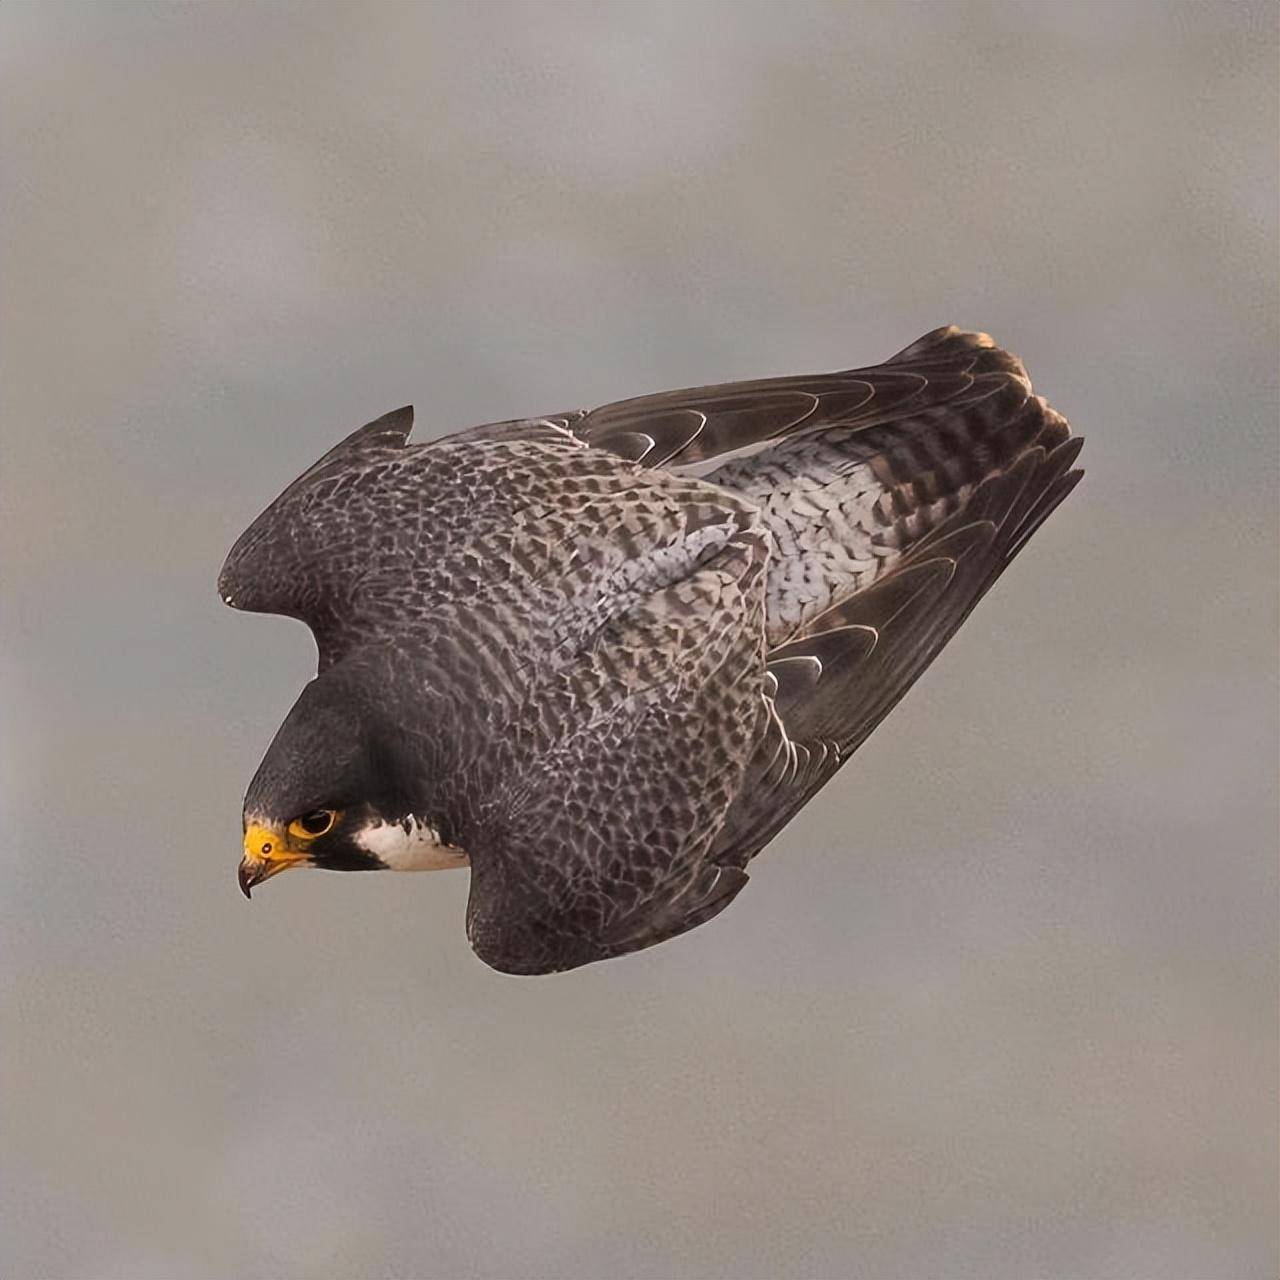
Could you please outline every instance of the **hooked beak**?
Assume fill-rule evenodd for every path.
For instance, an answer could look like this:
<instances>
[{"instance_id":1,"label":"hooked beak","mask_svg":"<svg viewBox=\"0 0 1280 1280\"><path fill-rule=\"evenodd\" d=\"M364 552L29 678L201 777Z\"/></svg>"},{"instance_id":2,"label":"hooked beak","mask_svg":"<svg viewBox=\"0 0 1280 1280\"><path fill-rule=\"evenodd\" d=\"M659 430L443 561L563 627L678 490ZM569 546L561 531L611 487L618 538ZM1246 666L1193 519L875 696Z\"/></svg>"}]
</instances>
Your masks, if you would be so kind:
<instances>
[{"instance_id":1,"label":"hooked beak","mask_svg":"<svg viewBox=\"0 0 1280 1280\"><path fill-rule=\"evenodd\" d=\"M244 855L239 865L238 874L239 885L246 898L250 898L252 888L282 871L307 862L306 854L291 847L288 838L284 833L256 824L250 824L246 830L244 840Z\"/></svg>"}]
</instances>

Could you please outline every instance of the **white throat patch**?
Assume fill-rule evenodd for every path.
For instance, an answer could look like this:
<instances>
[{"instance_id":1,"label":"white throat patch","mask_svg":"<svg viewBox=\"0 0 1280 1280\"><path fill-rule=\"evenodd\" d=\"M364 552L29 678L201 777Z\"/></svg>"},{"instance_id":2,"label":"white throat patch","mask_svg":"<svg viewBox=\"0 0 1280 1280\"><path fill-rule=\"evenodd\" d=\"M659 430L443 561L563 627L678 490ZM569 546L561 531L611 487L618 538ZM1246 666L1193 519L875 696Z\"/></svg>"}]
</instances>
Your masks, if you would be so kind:
<instances>
[{"instance_id":1,"label":"white throat patch","mask_svg":"<svg viewBox=\"0 0 1280 1280\"><path fill-rule=\"evenodd\" d=\"M469 857L463 850L443 844L438 832L427 823L410 815L399 822L378 822L356 833L355 840L358 845L378 858L390 869L406 871L447 869L469 865Z\"/></svg>"}]
</instances>

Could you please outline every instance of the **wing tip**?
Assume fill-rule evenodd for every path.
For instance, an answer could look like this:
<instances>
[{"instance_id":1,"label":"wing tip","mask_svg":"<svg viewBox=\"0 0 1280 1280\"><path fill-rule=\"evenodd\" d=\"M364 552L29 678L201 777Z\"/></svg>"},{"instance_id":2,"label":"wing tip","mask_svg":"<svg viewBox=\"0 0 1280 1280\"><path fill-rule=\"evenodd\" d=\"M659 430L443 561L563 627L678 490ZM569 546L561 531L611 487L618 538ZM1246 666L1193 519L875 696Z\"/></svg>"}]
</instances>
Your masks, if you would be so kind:
<instances>
[{"instance_id":1,"label":"wing tip","mask_svg":"<svg viewBox=\"0 0 1280 1280\"><path fill-rule=\"evenodd\" d=\"M228 554L219 572L216 585L217 592L223 604L234 609L242 609L243 605L236 595L236 586L233 561L237 552L234 546L232 551Z\"/></svg>"},{"instance_id":2,"label":"wing tip","mask_svg":"<svg viewBox=\"0 0 1280 1280\"><path fill-rule=\"evenodd\" d=\"M899 363L912 361L926 355L938 355L940 348L947 347L955 349L988 350L998 349L993 337L985 332L977 330L968 330L954 324L948 324L931 330L889 358L885 363Z\"/></svg>"},{"instance_id":3,"label":"wing tip","mask_svg":"<svg viewBox=\"0 0 1280 1280\"><path fill-rule=\"evenodd\" d=\"M414 424L414 406L410 404L393 410L362 426L343 440L337 449L344 450L351 446L388 445L403 447L407 442Z\"/></svg>"},{"instance_id":4,"label":"wing tip","mask_svg":"<svg viewBox=\"0 0 1280 1280\"><path fill-rule=\"evenodd\" d=\"M930 366L949 366L953 363L975 375L1003 375L1017 380L1028 394L1031 390L1031 379L1020 357L998 344L990 334L950 324L932 330L886 360L884 365L919 364Z\"/></svg>"}]
</instances>

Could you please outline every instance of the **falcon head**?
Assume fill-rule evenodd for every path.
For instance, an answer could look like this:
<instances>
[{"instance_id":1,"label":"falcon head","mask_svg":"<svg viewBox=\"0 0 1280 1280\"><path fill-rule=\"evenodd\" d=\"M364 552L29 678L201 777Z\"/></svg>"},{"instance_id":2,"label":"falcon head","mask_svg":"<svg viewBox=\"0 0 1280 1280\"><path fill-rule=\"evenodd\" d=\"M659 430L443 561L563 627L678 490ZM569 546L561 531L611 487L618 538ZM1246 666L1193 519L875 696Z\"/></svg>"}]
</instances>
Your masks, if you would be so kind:
<instances>
[{"instance_id":1,"label":"falcon head","mask_svg":"<svg viewBox=\"0 0 1280 1280\"><path fill-rule=\"evenodd\" d=\"M419 869L463 865L467 857L443 842L434 825L421 816L429 806L414 800L402 736L383 729L357 683L334 668L308 684L274 738L249 787L244 804L244 855L239 866L239 885L248 898L254 886L291 867L310 866L331 870Z\"/></svg>"}]
</instances>

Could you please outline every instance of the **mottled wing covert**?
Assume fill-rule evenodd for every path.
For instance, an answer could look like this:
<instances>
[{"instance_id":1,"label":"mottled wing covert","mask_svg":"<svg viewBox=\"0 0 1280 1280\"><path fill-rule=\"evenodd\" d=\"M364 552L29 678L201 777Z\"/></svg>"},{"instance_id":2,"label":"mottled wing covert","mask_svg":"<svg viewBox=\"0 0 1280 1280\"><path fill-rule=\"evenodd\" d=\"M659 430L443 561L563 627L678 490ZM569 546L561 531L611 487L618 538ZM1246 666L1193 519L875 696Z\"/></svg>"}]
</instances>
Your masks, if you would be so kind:
<instances>
[{"instance_id":1,"label":"mottled wing covert","mask_svg":"<svg viewBox=\"0 0 1280 1280\"><path fill-rule=\"evenodd\" d=\"M499 782L473 837L468 935L477 953L492 967L515 974L560 971L645 947L700 924L725 906L748 880L740 868L719 865L706 854L740 790L745 769L760 739L767 711L763 693L763 569L767 550L758 530L744 520L736 536L689 575L648 595L608 624L593 643L537 693L519 723L519 763Z\"/></svg>"},{"instance_id":2,"label":"mottled wing covert","mask_svg":"<svg viewBox=\"0 0 1280 1280\"><path fill-rule=\"evenodd\" d=\"M347 495L355 497L361 477L389 456L403 449L413 427L413 407L405 406L362 426L325 454L293 482L251 524L236 541L219 574L218 590L226 604L240 609L295 617L310 624L319 642L341 614L344 604L352 598L360 568L344 556L327 554L330 542L336 543L349 522Z\"/></svg>"},{"instance_id":3,"label":"mottled wing covert","mask_svg":"<svg viewBox=\"0 0 1280 1280\"><path fill-rule=\"evenodd\" d=\"M522 537L521 520L535 526L538 507L552 506L556 492L592 482L574 475L574 459L588 452L564 425L573 415L487 424L427 444L408 445L414 410L406 406L359 428L292 482L236 541L219 575L219 594L234 608L296 617L309 625L316 637L322 671L359 643L390 640L430 625L435 604L450 600L474 600L482 586L501 587ZM601 455L595 470L618 485L619 463L610 455Z\"/></svg>"}]
</instances>

